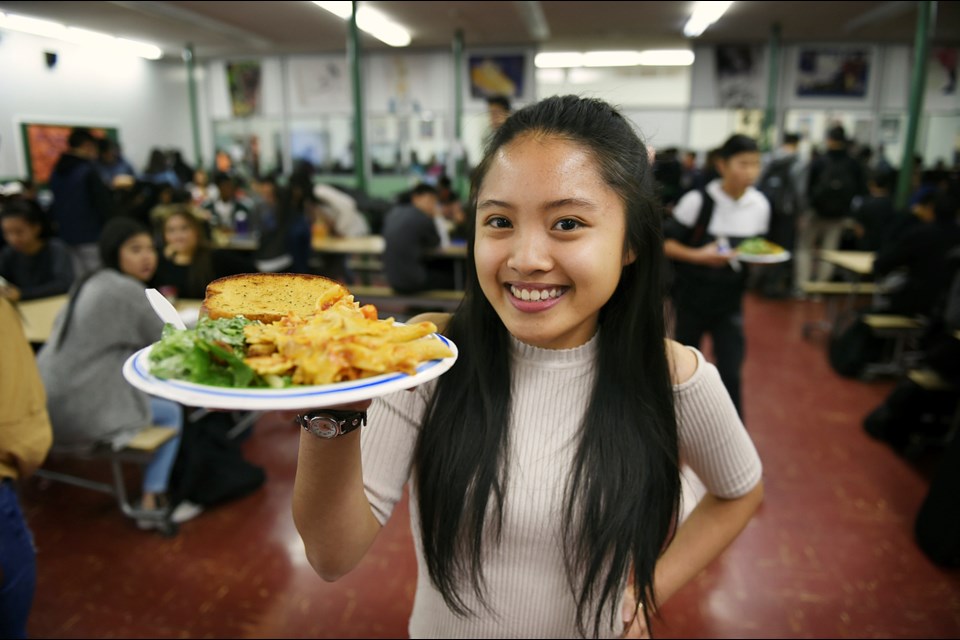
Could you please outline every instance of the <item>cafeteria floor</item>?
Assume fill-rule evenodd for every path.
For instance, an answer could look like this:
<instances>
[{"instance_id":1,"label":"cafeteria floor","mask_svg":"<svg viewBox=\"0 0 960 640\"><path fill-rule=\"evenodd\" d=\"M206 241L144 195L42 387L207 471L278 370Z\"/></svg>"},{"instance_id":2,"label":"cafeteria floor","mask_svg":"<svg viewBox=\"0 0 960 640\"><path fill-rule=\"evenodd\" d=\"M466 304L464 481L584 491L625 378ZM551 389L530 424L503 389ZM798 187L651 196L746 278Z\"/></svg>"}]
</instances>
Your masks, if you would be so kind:
<instances>
[{"instance_id":1,"label":"cafeteria floor","mask_svg":"<svg viewBox=\"0 0 960 640\"><path fill-rule=\"evenodd\" d=\"M765 465L766 499L753 521L725 554L666 604L653 632L659 638L955 638L960 637L960 571L942 569L931 563L913 542L913 521L927 489L931 463L905 460L864 434L860 420L892 389L892 381L863 382L839 377L828 367L821 338L802 339L801 324L821 314L821 303L767 300L749 296L745 305L748 346L744 378L746 421ZM265 413L243 444L248 459L266 468L267 482L257 493L209 511L184 524L173 539L137 529L106 495L34 479L23 486L24 508L36 538L38 570L36 597L28 629L33 638L253 638L257 637L404 638L415 587L416 570L405 504L395 513L358 569L337 583L324 583L308 566L289 511L296 460L298 429Z\"/></svg>"}]
</instances>

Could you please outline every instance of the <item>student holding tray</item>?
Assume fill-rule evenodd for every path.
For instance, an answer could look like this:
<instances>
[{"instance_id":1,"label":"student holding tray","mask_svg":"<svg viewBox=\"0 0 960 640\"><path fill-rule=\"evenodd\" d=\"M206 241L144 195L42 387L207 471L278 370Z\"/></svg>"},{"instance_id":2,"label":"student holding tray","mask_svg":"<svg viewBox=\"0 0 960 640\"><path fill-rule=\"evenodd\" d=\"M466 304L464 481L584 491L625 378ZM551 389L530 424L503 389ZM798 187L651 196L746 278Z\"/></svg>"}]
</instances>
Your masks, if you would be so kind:
<instances>
[{"instance_id":1,"label":"student holding tray","mask_svg":"<svg viewBox=\"0 0 960 640\"><path fill-rule=\"evenodd\" d=\"M305 411L296 418L303 427L292 509L310 563L325 580L336 580L359 564L409 483L410 512L420 577L409 627L410 637L500 637L645 636L658 607L718 556L744 528L762 499L761 462L715 369L699 352L665 339L661 285L662 239L647 150L621 113L601 101L568 96L550 98L515 112L494 135L472 180L466 297L445 330L459 349L458 361L444 375L419 387L351 405ZM707 487L707 494L680 524L680 460L688 463Z\"/></svg>"}]
</instances>

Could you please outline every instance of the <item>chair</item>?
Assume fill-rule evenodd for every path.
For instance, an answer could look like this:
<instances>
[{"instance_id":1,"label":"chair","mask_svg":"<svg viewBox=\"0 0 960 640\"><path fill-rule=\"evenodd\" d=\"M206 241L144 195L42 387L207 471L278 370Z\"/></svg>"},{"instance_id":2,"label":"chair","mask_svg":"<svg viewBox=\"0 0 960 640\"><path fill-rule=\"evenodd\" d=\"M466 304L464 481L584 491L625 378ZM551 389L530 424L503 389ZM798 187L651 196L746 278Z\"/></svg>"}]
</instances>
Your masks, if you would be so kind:
<instances>
[{"instance_id":1,"label":"chair","mask_svg":"<svg viewBox=\"0 0 960 640\"><path fill-rule=\"evenodd\" d=\"M109 462L112 472L113 483L100 482L89 478L44 468L37 470L35 476L44 479L69 484L91 490L102 492L116 497L118 505L125 516L135 520L149 520L159 522L159 529L164 536L171 537L177 533L178 525L171 520L171 510L165 509L160 511L139 509L131 501L127 490L123 464L147 465L158 448L176 435L177 429L150 425L141 430L121 449L115 449L110 442L99 443L92 450L84 452L64 451L52 450L53 456L81 460Z\"/></svg>"}]
</instances>

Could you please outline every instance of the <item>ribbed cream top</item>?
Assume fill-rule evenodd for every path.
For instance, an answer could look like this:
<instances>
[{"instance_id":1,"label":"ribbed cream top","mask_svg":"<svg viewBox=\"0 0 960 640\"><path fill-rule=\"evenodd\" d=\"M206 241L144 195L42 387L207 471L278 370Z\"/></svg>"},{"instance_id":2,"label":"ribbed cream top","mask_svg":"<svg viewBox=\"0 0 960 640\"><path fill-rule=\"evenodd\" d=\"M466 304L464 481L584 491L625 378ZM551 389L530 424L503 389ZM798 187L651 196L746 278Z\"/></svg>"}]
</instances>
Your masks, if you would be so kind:
<instances>
[{"instance_id":1,"label":"ribbed cream top","mask_svg":"<svg viewBox=\"0 0 960 640\"><path fill-rule=\"evenodd\" d=\"M416 490L410 492L411 526L417 554L419 576L409 631L411 638L442 638L576 637L575 600L566 578L559 541L564 488L575 449L575 436L596 374L597 336L583 346L568 350L543 350L512 341L512 408L509 474L501 544L485 547L484 576L487 582L487 599L494 613L484 612L467 586L460 593L478 616L460 618L451 612L429 578L420 541ZM698 367L691 379L675 387L682 460L697 474L709 492L721 497L743 496L761 479L761 461L714 367L697 351ZM362 459L367 497L377 518L385 524L410 477L410 460L425 403L434 386L430 383L412 392L402 391L374 402L361 437ZM622 630L618 615L616 625L607 630L610 637L618 637Z\"/></svg>"}]
</instances>

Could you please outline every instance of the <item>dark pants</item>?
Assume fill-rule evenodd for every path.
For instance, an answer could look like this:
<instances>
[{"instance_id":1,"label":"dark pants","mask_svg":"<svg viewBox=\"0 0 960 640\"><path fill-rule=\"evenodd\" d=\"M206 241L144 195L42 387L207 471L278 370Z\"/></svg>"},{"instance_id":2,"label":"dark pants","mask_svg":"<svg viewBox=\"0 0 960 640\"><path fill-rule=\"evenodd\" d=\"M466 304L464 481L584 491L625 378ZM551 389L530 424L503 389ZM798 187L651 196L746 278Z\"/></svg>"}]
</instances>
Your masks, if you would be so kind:
<instances>
[{"instance_id":1,"label":"dark pants","mask_svg":"<svg viewBox=\"0 0 960 640\"><path fill-rule=\"evenodd\" d=\"M19 505L14 485L10 480L0 481L0 570L2 574L0 585L0 638L27 638L26 625L32 605L36 583L36 559L32 535L26 523Z\"/></svg>"},{"instance_id":2,"label":"dark pants","mask_svg":"<svg viewBox=\"0 0 960 640\"><path fill-rule=\"evenodd\" d=\"M739 415L743 418L741 406L741 369L745 354L745 340L743 330L743 316L741 311L725 314L711 315L678 306L676 311L675 334L676 342L699 349L703 335L707 332L711 335L718 371Z\"/></svg>"}]
</instances>

